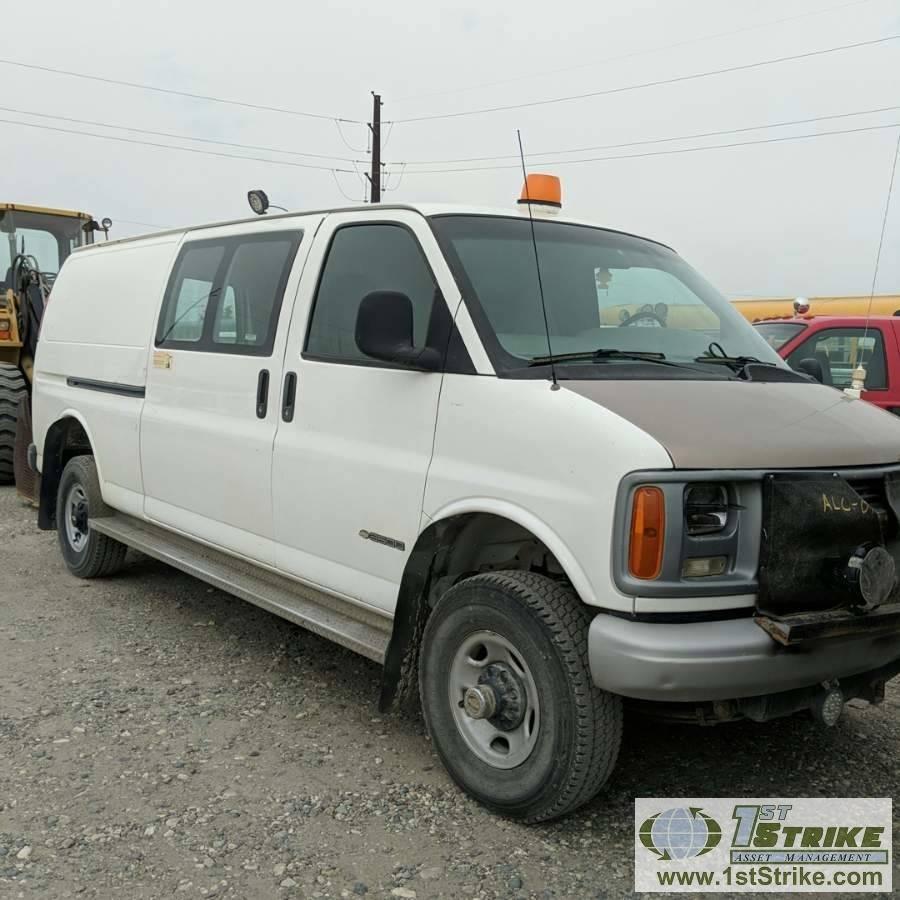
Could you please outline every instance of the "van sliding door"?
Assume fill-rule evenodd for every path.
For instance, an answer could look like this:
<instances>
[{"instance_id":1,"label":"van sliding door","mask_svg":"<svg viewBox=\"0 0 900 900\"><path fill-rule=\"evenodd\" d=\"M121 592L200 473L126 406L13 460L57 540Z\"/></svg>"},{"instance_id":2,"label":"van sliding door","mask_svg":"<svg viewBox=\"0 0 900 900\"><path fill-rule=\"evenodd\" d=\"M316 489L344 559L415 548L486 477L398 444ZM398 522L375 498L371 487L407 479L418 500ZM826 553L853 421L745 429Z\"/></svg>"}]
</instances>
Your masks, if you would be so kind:
<instances>
[{"instance_id":1,"label":"van sliding door","mask_svg":"<svg viewBox=\"0 0 900 900\"><path fill-rule=\"evenodd\" d=\"M166 291L148 366L147 391L141 422L141 459L145 489L144 511L147 518L243 556L270 565L274 563L271 484L271 453L279 412L278 387L281 381L285 342L295 293L309 241L303 239L303 227L317 222L292 220L267 222L248 234L245 225L189 233L178 255Z\"/></svg>"}]
</instances>

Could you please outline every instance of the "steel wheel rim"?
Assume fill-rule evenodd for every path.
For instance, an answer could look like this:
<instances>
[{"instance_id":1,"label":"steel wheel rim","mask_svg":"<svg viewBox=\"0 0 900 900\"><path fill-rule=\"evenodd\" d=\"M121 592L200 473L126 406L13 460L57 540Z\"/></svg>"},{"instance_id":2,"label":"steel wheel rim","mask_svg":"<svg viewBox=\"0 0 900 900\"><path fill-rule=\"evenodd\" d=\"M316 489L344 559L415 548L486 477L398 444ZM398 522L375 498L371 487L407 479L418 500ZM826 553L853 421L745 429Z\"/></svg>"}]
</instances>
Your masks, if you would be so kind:
<instances>
[{"instance_id":1,"label":"steel wheel rim","mask_svg":"<svg viewBox=\"0 0 900 900\"><path fill-rule=\"evenodd\" d=\"M74 484L70 490L66 499L64 514L65 525L67 540L74 551L82 552L87 542L89 534L89 529L86 523L87 499L81 484Z\"/></svg>"},{"instance_id":2,"label":"steel wheel rim","mask_svg":"<svg viewBox=\"0 0 900 900\"><path fill-rule=\"evenodd\" d=\"M524 763L534 750L540 728L540 705L536 684L521 652L507 639L496 632L481 630L470 634L460 643L453 657L449 671L448 688L450 706L457 729L470 750L480 759L495 768L512 769ZM497 726L496 718L474 718L467 712L463 701L468 690L477 687L489 666L504 667L513 675L518 689L515 693L515 699L523 700L524 710L520 724L511 729L502 729Z\"/></svg>"}]
</instances>

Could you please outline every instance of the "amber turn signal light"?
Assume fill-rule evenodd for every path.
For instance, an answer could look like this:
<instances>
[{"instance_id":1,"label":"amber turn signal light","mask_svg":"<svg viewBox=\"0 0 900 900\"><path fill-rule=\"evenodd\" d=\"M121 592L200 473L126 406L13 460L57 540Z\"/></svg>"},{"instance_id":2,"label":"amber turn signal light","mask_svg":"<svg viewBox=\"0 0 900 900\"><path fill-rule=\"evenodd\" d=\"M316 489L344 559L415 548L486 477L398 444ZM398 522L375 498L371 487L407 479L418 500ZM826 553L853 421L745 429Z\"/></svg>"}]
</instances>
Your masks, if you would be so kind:
<instances>
[{"instance_id":1,"label":"amber turn signal light","mask_svg":"<svg viewBox=\"0 0 900 900\"><path fill-rule=\"evenodd\" d=\"M661 572L664 544L665 512L665 502L662 490L655 486L641 486L634 493L630 538L629 557L629 570L634 577L644 580L651 580L657 578Z\"/></svg>"}]
</instances>

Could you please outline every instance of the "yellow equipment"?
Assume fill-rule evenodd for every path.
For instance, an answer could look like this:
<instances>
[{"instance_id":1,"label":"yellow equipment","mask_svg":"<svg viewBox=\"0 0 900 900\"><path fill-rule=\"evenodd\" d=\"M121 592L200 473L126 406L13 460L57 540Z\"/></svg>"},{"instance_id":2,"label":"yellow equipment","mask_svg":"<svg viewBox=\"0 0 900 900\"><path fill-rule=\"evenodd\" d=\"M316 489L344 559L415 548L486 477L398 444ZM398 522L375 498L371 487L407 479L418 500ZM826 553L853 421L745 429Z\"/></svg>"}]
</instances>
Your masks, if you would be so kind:
<instances>
[{"instance_id":1,"label":"yellow equipment","mask_svg":"<svg viewBox=\"0 0 900 900\"><path fill-rule=\"evenodd\" d=\"M869 315L892 316L900 312L900 295L877 295L872 298L870 311L870 298L865 296L815 297L805 300L809 305L808 313L812 315L833 316L864 316ZM754 322L769 318L791 316L795 315L794 298L782 299L753 299L732 301L734 307L750 322Z\"/></svg>"},{"instance_id":2,"label":"yellow equipment","mask_svg":"<svg viewBox=\"0 0 900 900\"><path fill-rule=\"evenodd\" d=\"M26 463L27 448L31 440L30 397L34 358L42 316L54 281L63 263L75 248L93 242L95 231L107 232L111 223L104 218L102 226L86 213L14 204L0 203L0 484L9 484L15 479L22 494L30 499L33 491L33 475Z\"/></svg>"}]
</instances>

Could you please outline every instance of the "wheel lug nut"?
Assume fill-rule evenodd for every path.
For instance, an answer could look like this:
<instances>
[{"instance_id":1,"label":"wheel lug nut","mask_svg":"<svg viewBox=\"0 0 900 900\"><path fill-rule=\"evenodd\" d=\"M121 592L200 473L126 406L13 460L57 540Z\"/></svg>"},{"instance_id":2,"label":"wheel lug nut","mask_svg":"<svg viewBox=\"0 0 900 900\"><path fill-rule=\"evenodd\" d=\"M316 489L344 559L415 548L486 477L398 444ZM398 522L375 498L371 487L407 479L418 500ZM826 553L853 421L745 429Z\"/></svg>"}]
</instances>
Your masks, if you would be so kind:
<instances>
[{"instance_id":1,"label":"wheel lug nut","mask_svg":"<svg viewBox=\"0 0 900 900\"><path fill-rule=\"evenodd\" d=\"M464 709L467 715L474 719L489 719L495 714L497 706L496 695L490 686L481 684L467 689L464 695Z\"/></svg>"}]
</instances>

